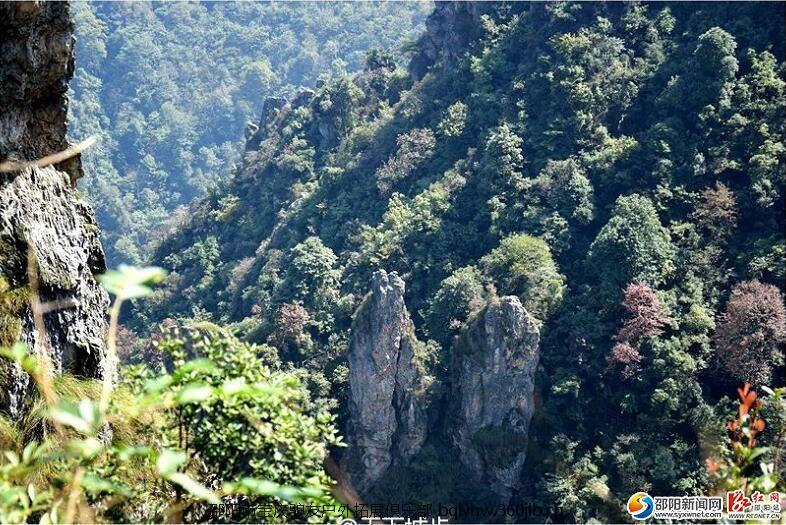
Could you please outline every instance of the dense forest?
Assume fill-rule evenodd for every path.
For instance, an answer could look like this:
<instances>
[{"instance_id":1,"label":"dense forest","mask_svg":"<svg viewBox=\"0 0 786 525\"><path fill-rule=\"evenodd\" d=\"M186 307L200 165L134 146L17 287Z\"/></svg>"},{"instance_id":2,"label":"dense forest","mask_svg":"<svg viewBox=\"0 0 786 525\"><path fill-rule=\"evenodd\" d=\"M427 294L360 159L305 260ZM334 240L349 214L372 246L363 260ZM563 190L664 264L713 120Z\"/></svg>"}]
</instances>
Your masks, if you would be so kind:
<instances>
[{"instance_id":1,"label":"dense forest","mask_svg":"<svg viewBox=\"0 0 786 525\"><path fill-rule=\"evenodd\" d=\"M73 4L78 41L69 134L99 133L101 143L83 156L86 177L79 184L95 205L109 259L151 266L92 270L113 298L104 366L88 382L77 372L50 379L19 344L1 352L45 394L17 415L0 418L0 449L16 451L0 470L0 516L15 521L74 517L112 521L324 522L373 514L435 517L448 507L450 522L631 522L630 497L720 495L730 490L786 492L786 31L786 4L757 2L437 2L423 21L423 4ZM35 283L0 279L0 345L33 341L38 301L18 330L15 320ZM15 479L56 479L45 497ZM48 460L46 443L60 443L64 455ZM44 291L66 287L43 280Z\"/></svg>"},{"instance_id":2,"label":"dense forest","mask_svg":"<svg viewBox=\"0 0 786 525\"><path fill-rule=\"evenodd\" d=\"M231 165L239 159L246 123L256 121L267 96L293 95L297 86L313 86L318 80L342 76L362 68L365 51L377 47L390 48L401 58L400 49L407 41L414 40L431 5L426 2L348 3L249 3L233 4L212 3L78 2L73 3L76 43L76 71L70 85L73 90L69 132L76 141L93 134L102 140L83 156L90 176L80 185L97 212L104 248L111 263L140 263L159 239L185 216L185 205L223 178L232 177Z\"/></svg>"},{"instance_id":3,"label":"dense forest","mask_svg":"<svg viewBox=\"0 0 786 525\"><path fill-rule=\"evenodd\" d=\"M368 290L372 272L380 268L398 272L406 282L405 300L422 347L420 358L431 379L427 401L435 413L449 413L452 373L461 333L485 304L498 296L516 294L542 327L542 364L536 380L538 398L522 491L563 507L571 519L623 520L621 501L638 490L692 494L707 487L706 455L721 436L729 396L741 382L772 386L783 382L784 286L784 33L782 4L559 4L486 5L457 10L420 43L444 46L430 68L426 56L416 56L408 73L385 55L370 55L363 73L324 84L309 101L296 102L262 120L237 176L192 208L192 219L158 248L154 262L172 271L165 288L137 312L136 327L150 327L164 316L224 323L245 340L276 345L282 358L308 369L347 410L347 358L353 313ZM456 502L478 493L455 463L443 429L452 422L438 418L421 454L379 489L390 498ZM448 38L465 24L479 33L462 48Z\"/></svg>"}]
</instances>

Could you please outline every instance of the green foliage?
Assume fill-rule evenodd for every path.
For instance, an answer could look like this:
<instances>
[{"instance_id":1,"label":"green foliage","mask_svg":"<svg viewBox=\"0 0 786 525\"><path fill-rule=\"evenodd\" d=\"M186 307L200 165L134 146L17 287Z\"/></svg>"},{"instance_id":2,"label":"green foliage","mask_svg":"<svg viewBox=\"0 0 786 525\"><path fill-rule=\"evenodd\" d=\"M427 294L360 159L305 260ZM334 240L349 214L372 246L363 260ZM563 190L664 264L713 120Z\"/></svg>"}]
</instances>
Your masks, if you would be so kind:
<instances>
[{"instance_id":1,"label":"green foliage","mask_svg":"<svg viewBox=\"0 0 786 525\"><path fill-rule=\"evenodd\" d=\"M466 480L466 469L456 462L449 434L453 387L450 366L469 316L495 294L517 294L542 323L536 412L529 436L526 479L520 497L536 495L564 509L567 521L625 521L624 496L638 489L678 495L706 492L710 479L704 464L708 448L718 443L728 377L718 373L720 315L734 284L754 278L783 290L784 269L784 56L783 6L607 3L483 3L480 19L435 15L437 25L460 19L461 37L444 50L429 35L416 47L412 78L382 54L372 53L363 72L319 85L311 99L272 112L263 132L248 142L246 158L223 188L191 205L187 219L157 250L153 261L174 270L166 285L132 320L141 332L164 316L220 318L251 342L276 344L283 360L308 367L309 385L336 398L340 425L347 416L346 354L351 336L351 313L368 290L368 278L378 268L397 272L406 280L406 304L422 347L435 419L422 453L374 489L374 495L432 502L481 500L489 495ZM648 319L646 302L623 306L623 290L644 285L668 315L634 338L623 332ZM782 361L772 360L773 378L783 374Z\"/></svg>"},{"instance_id":2,"label":"green foliage","mask_svg":"<svg viewBox=\"0 0 786 525\"><path fill-rule=\"evenodd\" d=\"M284 279L277 292L280 297L291 298L302 301L306 308L316 314L315 319L316 325L319 330L328 330L332 325L333 319L332 312L339 298L339 292L341 273L336 267L337 258L331 249L325 246L318 237L309 237L292 249Z\"/></svg>"},{"instance_id":3,"label":"green foliage","mask_svg":"<svg viewBox=\"0 0 786 525\"><path fill-rule=\"evenodd\" d=\"M155 343L158 350L172 357L173 366L180 369L194 362L186 359L196 357L212 364L209 368L194 377L194 382L179 392L180 406L169 415L188 437L185 450L197 454L203 464L202 476L227 480L246 477L274 480L278 483L303 488L308 493L323 494L331 482L321 466L330 446L339 446L340 441L333 423L334 417L311 400L309 393L295 374L275 370L275 350L242 343L220 331L207 332L196 328L183 331L172 330ZM270 500L265 497L254 499L254 504ZM156 378L154 371L147 371L152 380ZM295 516L281 516L277 519L291 519Z\"/></svg>"},{"instance_id":4,"label":"green foliage","mask_svg":"<svg viewBox=\"0 0 786 525\"><path fill-rule=\"evenodd\" d=\"M136 521L197 520L225 498L259 501L329 502L327 478L321 467L329 445L340 444L330 415L312 403L306 390L291 373L271 370L261 359L276 352L260 352L212 329L190 333L189 348L177 332L159 340L157 345L171 354L170 368L154 371L141 365L123 370L121 385L114 387L110 371L102 383L65 376L54 377L50 362L29 353L24 345L0 349L0 354L28 374L37 390L27 400L23 420L12 422L0 418L0 444L4 455L0 463L0 521L16 523L37 520L44 523L132 520ZM117 297L110 321L108 367L111 362L121 301L150 294L148 286L163 277L161 269L124 267L103 276L104 285ZM308 516L280 513L266 517L274 522L304 520Z\"/></svg>"},{"instance_id":5,"label":"green foliage","mask_svg":"<svg viewBox=\"0 0 786 525\"><path fill-rule=\"evenodd\" d=\"M461 135L466 127L467 113L468 106L460 101L448 107L442 119L438 125L438 130L441 135L447 137L457 137Z\"/></svg>"},{"instance_id":6,"label":"green foliage","mask_svg":"<svg viewBox=\"0 0 786 525\"><path fill-rule=\"evenodd\" d=\"M576 522L587 521L587 516L589 509L597 508L608 496L607 477L600 474L598 466L594 462L599 454L597 450L577 458L578 443L570 441L565 435L557 435L551 440L550 447L554 452L550 461L554 464L552 473L547 474L541 483L541 489L550 501L558 502L560 511L564 513L566 517Z\"/></svg>"},{"instance_id":7,"label":"green foliage","mask_svg":"<svg viewBox=\"0 0 786 525\"><path fill-rule=\"evenodd\" d=\"M21 317L23 313L27 308L29 303L29 291L26 287L12 288L4 277L0 276L0 346L9 346L15 343L18 339L21 328Z\"/></svg>"},{"instance_id":8,"label":"green foliage","mask_svg":"<svg viewBox=\"0 0 786 525\"><path fill-rule=\"evenodd\" d=\"M519 296L523 305L539 319L545 320L559 304L564 294L564 279L559 273L548 246L543 240L527 235L513 235L502 240L499 246L481 259L482 269L495 281L501 294L513 294Z\"/></svg>"},{"instance_id":9,"label":"green foliage","mask_svg":"<svg viewBox=\"0 0 786 525\"><path fill-rule=\"evenodd\" d=\"M433 155L436 142L433 132L428 129L416 129L397 138L397 151L376 173L377 185L381 193L387 194L392 186L401 180L406 178L424 162Z\"/></svg>"},{"instance_id":10,"label":"green foliage","mask_svg":"<svg viewBox=\"0 0 786 525\"><path fill-rule=\"evenodd\" d=\"M380 6L331 4L311 5L250 4L238 9L202 4L132 6L75 2L73 7L76 35L76 67L70 111L70 135L76 139L97 134L101 142L83 156L88 175L81 184L97 212L109 261L139 263L177 222L170 214L195 197L203 195L222 178L221 172L240 158L244 126L250 121L257 122L265 97L283 94L291 97L299 85L313 85L320 79L339 76L363 69L366 51L373 47L397 48L416 35L429 6L422 3L397 3ZM343 89L330 96L336 125L344 129L350 124L357 89Z\"/></svg>"},{"instance_id":11,"label":"green foliage","mask_svg":"<svg viewBox=\"0 0 786 525\"><path fill-rule=\"evenodd\" d=\"M153 290L147 285L158 283L164 280L166 275L164 269L153 267L138 268L125 265L120 265L117 271L111 270L99 276L99 280L108 292L123 300L136 298L145 296L150 294Z\"/></svg>"},{"instance_id":12,"label":"green foliage","mask_svg":"<svg viewBox=\"0 0 786 525\"><path fill-rule=\"evenodd\" d=\"M485 305L485 292L482 282L482 277L477 268L471 266L456 270L448 277L442 281L437 292L429 302L429 307L426 313L426 321L430 335L446 346L450 342L451 336L458 333L460 329L466 326L466 322L471 314Z\"/></svg>"},{"instance_id":13,"label":"green foliage","mask_svg":"<svg viewBox=\"0 0 786 525\"><path fill-rule=\"evenodd\" d=\"M585 225L591 222L594 216L593 187L580 164L572 159L562 161L549 161L539 175L540 182L542 189L546 194L546 199L550 207L556 210L571 223L579 225Z\"/></svg>"},{"instance_id":14,"label":"green foliage","mask_svg":"<svg viewBox=\"0 0 786 525\"><path fill-rule=\"evenodd\" d=\"M514 133L510 125L504 123L491 131L485 143L483 163L486 171L490 176L509 184L515 184L519 179L524 160L522 149L523 140Z\"/></svg>"},{"instance_id":15,"label":"green foliage","mask_svg":"<svg viewBox=\"0 0 786 525\"><path fill-rule=\"evenodd\" d=\"M349 130L357 124L357 104L363 93L349 78L343 77L319 93L314 110L324 123L323 135L328 143L334 144L347 134Z\"/></svg>"},{"instance_id":16,"label":"green foliage","mask_svg":"<svg viewBox=\"0 0 786 525\"><path fill-rule=\"evenodd\" d=\"M651 200L640 195L621 196L615 202L610 219L600 231L590 247L587 258L589 266L605 285L620 287L632 281L642 281L656 284L664 282L673 270L674 250L668 231L662 226L656 210Z\"/></svg>"},{"instance_id":17,"label":"green foliage","mask_svg":"<svg viewBox=\"0 0 786 525\"><path fill-rule=\"evenodd\" d=\"M744 487L748 491L758 491L768 493L774 490L782 491L786 485L783 451L779 449L784 433L784 415L786 408L786 388L770 389L766 387L762 389L766 395L757 399L757 393L750 389L750 385L746 384L743 388L737 388L740 399L736 416L726 422L730 438L707 459L707 466L710 473L714 491L720 494ZM774 428L773 439L767 440L767 436L764 432L771 424ZM761 415L772 416L764 419Z\"/></svg>"}]
</instances>

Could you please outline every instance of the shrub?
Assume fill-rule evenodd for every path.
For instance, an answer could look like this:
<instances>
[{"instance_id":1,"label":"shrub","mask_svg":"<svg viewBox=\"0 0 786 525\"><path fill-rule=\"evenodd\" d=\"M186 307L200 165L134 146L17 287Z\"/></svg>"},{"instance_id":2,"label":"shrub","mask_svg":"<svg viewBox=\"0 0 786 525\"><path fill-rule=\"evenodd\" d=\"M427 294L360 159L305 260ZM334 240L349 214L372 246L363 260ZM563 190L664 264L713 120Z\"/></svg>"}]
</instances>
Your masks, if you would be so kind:
<instances>
[{"instance_id":1,"label":"shrub","mask_svg":"<svg viewBox=\"0 0 786 525\"><path fill-rule=\"evenodd\" d=\"M641 360L641 356L638 350L626 342L622 341L615 345L607 356L607 361L610 366L615 368L619 368L621 376L625 379L629 379L638 373L641 368L640 364Z\"/></svg>"},{"instance_id":2,"label":"shrub","mask_svg":"<svg viewBox=\"0 0 786 525\"><path fill-rule=\"evenodd\" d=\"M406 178L411 174L423 163L432 157L437 142L432 131L424 128L411 130L410 132L400 135L397 139L397 151L375 174L379 191L383 194L387 194L396 182Z\"/></svg>"},{"instance_id":3,"label":"shrub","mask_svg":"<svg viewBox=\"0 0 786 525\"><path fill-rule=\"evenodd\" d=\"M594 193L592 185L580 164L573 159L556 161L549 161L541 172L539 178L540 183L544 186L547 202L565 218L580 225L585 225L592 221L594 213Z\"/></svg>"},{"instance_id":4,"label":"shrub","mask_svg":"<svg viewBox=\"0 0 786 525\"><path fill-rule=\"evenodd\" d=\"M671 321L655 293L647 283L631 283L624 289L624 296L622 304L626 311L628 317L623 326L617 334L617 340L624 341L637 342L644 338L660 335L664 326L668 325Z\"/></svg>"},{"instance_id":5,"label":"shrub","mask_svg":"<svg viewBox=\"0 0 786 525\"><path fill-rule=\"evenodd\" d=\"M278 501L329 503L326 475L321 467L328 446L339 444L331 416L311 403L307 392L293 374L275 370L263 361L272 351L244 345L211 326L182 335L176 330L169 331L156 345L170 356L168 369L154 371L141 364L124 369L120 385L114 384L115 351L118 319L122 302L151 293L146 285L163 277L161 270L128 268L102 275L102 282L117 298L112 309L103 381L82 380L66 376L54 377L50 362L28 352L23 344L0 349L0 354L29 375L37 391L26 400L26 413L19 423L0 419L0 522L21 523L34 520L44 523L110 521L203 521L211 517L204 503ZM265 516L270 521L304 521L308 517L298 511L281 513ZM228 517L232 519L258 519L255 515ZM275 478L303 486L281 485Z\"/></svg>"},{"instance_id":6,"label":"shrub","mask_svg":"<svg viewBox=\"0 0 786 525\"><path fill-rule=\"evenodd\" d=\"M706 233L709 240L716 242L726 240L736 226L737 222L737 212L734 194L722 183L716 182L715 186L706 188L701 192L699 201L690 216Z\"/></svg>"},{"instance_id":7,"label":"shrub","mask_svg":"<svg viewBox=\"0 0 786 525\"><path fill-rule=\"evenodd\" d=\"M498 247L481 259L482 268L496 283L500 294L516 294L528 310L541 320L546 319L561 301L564 293L564 285L563 278L559 273L548 246L543 240L528 235L520 234L504 238Z\"/></svg>"},{"instance_id":8,"label":"shrub","mask_svg":"<svg viewBox=\"0 0 786 525\"><path fill-rule=\"evenodd\" d=\"M747 383L741 388L737 388L739 400L734 418L726 421L728 439L706 459L706 467L711 477L713 493L717 494L744 489L747 494L757 491L766 494L775 489L782 491L784 487L783 473L786 469L782 455L783 445L786 436L783 415L786 411L786 388L781 387L774 390L764 387L765 396L759 396ZM773 429L775 433L773 441L774 447L766 446L766 433L772 434Z\"/></svg>"},{"instance_id":9,"label":"shrub","mask_svg":"<svg viewBox=\"0 0 786 525\"><path fill-rule=\"evenodd\" d=\"M291 250L285 276L277 291L279 299L288 298L300 301L312 314L315 326L319 329L329 329L333 321L332 311L338 301L341 272L336 268L337 258L331 249L323 244L319 238L312 236L299 243Z\"/></svg>"},{"instance_id":10,"label":"shrub","mask_svg":"<svg viewBox=\"0 0 786 525\"><path fill-rule=\"evenodd\" d=\"M202 465L201 478L225 480L247 477L270 480L322 493L331 483L322 467L328 447L340 444L333 416L312 402L308 391L295 372L275 371L277 359L273 349L240 342L220 329L190 329L170 330L156 344L163 353L172 357L174 369L183 368L193 359L205 359L213 365L199 375L200 388L226 389L228 385L258 385L262 389L255 394L241 395L218 395L178 408L170 413L171 421L189 437L180 444ZM268 496L249 497L249 504L274 503ZM305 516L283 515L274 518L287 521L303 520ZM254 515L243 518L253 520Z\"/></svg>"},{"instance_id":11,"label":"shrub","mask_svg":"<svg viewBox=\"0 0 786 525\"><path fill-rule=\"evenodd\" d=\"M21 326L21 317L24 310L28 307L29 297L29 291L27 287L12 288L6 279L0 276L0 345L11 345L17 340Z\"/></svg>"},{"instance_id":12,"label":"shrub","mask_svg":"<svg viewBox=\"0 0 786 525\"><path fill-rule=\"evenodd\" d=\"M524 156L522 152L523 141L506 122L491 130L486 140L483 157L483 165L486 172L491 176L505 183L516 185L520 182L522 175L518 172L522 169L524 162Z\"/></svg>"},{"instance_id":13,"label":"shrub","mask_svg":"<svg viewBox=\"0 0 786 525\"><path fill-rule=\"evenodd\" d=\"M429 302L426 319L430 335L445 345L449 341L450 335L462 328L469 315L482 307L485 303L483 286L480 273L473 265L455 271L441 282L440 287L434 296Z\"/></svg>"},{"instance_id":14,"label":"shrub","mask_svg":"<svg viewBox=\"0 0 786 525\"><path fill-rule=\"evenodd\" d=\"M448 107L438 125L438 130L440 134L446 137L457 137L461 135L465 129L468 109L467 105L459 101Z\"/></svg>"}]
</instances>

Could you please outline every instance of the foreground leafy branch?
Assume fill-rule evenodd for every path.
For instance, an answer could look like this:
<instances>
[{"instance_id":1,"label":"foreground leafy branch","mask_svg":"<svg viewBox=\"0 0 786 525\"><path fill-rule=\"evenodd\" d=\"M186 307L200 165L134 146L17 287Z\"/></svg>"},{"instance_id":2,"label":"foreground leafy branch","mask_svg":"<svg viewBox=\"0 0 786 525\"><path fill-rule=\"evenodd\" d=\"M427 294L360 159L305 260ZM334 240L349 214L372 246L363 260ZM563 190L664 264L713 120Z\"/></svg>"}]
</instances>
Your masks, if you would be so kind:
<instances>
[{"instance_id":1,"label":"foreground leafy branch","mask_svg":"<svg viewBox=\"0 0 786 525\"><path fill-rule=\"evenodd\" d=\"M116 298L111 309L107 364L102 382L63 377L53 378L46 363L22 344L0 349L0 354L20 367L30 376L38 391L21 422L0 421L0 523L24 522L61 523L131 520L184 521L203 513L206 505L217 505L227 498L271 498L293 502L330 502L325 478L297 487L242 474L242 468L219 473L206 485L203 479L206 470L199 457L204 453L193 446L200 431L194 424L194 417L206 411L225 423L238 425L243 417L252 426L260 416L243 410L250 401L276 406L301 392L292 378L259 377L260 381L248 381L242 377L230 377L208 358L188 358L182 353L174 355L171 370L129 369L118 382L116 340L121 303L150 294L150 285L161 281L165 275L161 269L124 267L104 275L101 282ZM231 421L226 418L226 408L235 406ZM179 347L170 337L162 346ZM205 337L201 344L211 346L210 338ZM338 438L330 433L332 442L338 443Z\"/></svg>"}]
</instances>

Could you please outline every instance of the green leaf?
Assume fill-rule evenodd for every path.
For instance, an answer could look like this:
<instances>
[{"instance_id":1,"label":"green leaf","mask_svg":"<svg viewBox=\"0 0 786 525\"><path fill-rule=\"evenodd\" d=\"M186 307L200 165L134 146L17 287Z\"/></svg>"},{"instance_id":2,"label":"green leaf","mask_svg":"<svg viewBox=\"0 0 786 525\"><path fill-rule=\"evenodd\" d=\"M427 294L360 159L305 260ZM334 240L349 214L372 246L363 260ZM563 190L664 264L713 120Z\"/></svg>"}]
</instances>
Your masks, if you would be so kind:
<instances>
[{"instance_id":1,"label":"green leaf","mask_svg":"<svg viewBox=\"0 0 786 525\"><path fill-rule=\"evenodd\" d=\"M79 415L86 421L90 423L92 427L96 429L100 427L102 418L99 404L89 399L81 399L78 405Z\"/></svg>"},{"instance_id":2,"label":"green leaf","mask_svg":"<svg viewBox=\"0 0 786 525\"><path fill-rule=\"evenodd\" d=\"M73 456L87 459L94 457L103 449L102 443L98 440L94 438L85 438L87 439L73 440L69 441L66 445L66 450Z\"/></svg>"},{"instance_id":3,"label":"green leaf","mask_svg":"<svg viewBox=\"0 0 786 525\"><path fill-rule=\"evenodd\" d=\"M152 291L149 285L155 284L163 281L166 276L166 272L162 269L157 267L137 267L125 265L119 265L118 270L110 270L102 275L98 276L98 280L104 285L108 292L122 299L129 299L149 295Z\"/></svg>"},{"instance_id":4,"label":"green leaf","mask_svg":"<svg viewBox=\"0 0 786 525\"><path fill-rule=\"evenodd\" d=\"M180 466L184 464L186 460L186 456L185 452L168 449L164 449L160 454L156 464L158 472L165 477L177 471Z\"/></svg>"},{"instance_id":5,"label":"green leaf","mask_svg":"<svg viewBox=\"0 0 786 525\"><path fill-rule=\"evenodd\" d=\"M144 382L144 387L145 391L149 393L156 393L160 392L172 384L174 380L172 376L168 374L166 374Z\"/></svg>"},{"instance_id":6,"label":"green leaf","mask_svg":"<svg viewBox=\"0 0 786 525\"><path fill-rule=\"evenodd\" d=\"M237 395L248 390L248 385L243 377L239 377L224 381L220 388L220 392L224 395L229 397Z\"/></svg>"},{"instance_id":7,"label":"green leaf","mask_svg":"<svg viewBox=\"0 0 786 525\"><path fill-rule=\"evenodd\" d=\"M208 385L196 383L192 383L184 386L177 396L177 401L181 404L196 403L204 401L210 398L213 394L213 388Z\"/></svg>"},{"instance_id":8,"label":"green leaf","mask_svg":"<svg viewBox=\"0 0 786 525\"><path fill-rule=\"evenodd\" d=\"M129 497L133 494L128 488L118 483L90 474L86 474L82 479L81 484L85 491L93 495L102 493L119 494Z\"/></svg>"},{"instance_id":9,"label":"green leaf","mask_svg":"<svg viewBox=\"0 0 786 525\"><path fill-rule=\"evenodd\" d=\"M183 473L176 472L165 476L167 480L180 486L196 498L206 501L212 504L220 504L221 502L217 495L204 486L187 475Z\"/></svg>"},{"instance_id":10,"label":"green leaf","mask_svg":"<svg viewBox=\"0 0 786 525\"><path fill-rule=\"evenodd\" d=\"M120 445L116 450L119 459L124 462L128 461L135 457L143 457L150 458L153 454L153 450L147 446L138 446Z\"/></svg>"},{"instance_id":11,"label":"green leaf","mask_svg":"<svg viewBox=\"0 0 786 525\"><path fill-rule=\"evenodd\" d=\"M187 362L173 372L172 376L177 382L187 375L193 373L210 373L219 371L218 367L211 361L203 358L194 359Z\"/></svg>"},{"instance_id":12,"label":"green leaf","mask_svg":"<svg viewBox=\"0 0 786 525\"><path fill-rule=\"evenodd\" d=\"M45 445L42 444L40 445L35 442L31 442L24 448L21 461L25 464L29 464L40 457Z\"/></svg>"},{"instance_id":13,"label":"green leaf","mask_svg":"<svg viewBox=\"0 0 786 525\"><path fill-rule=\"evenodd\" d=\"M15 452L6 450L7 451L3 451L3 453L6 458L11 465L19 465L20 461L19 456Z\"/></svg>"},{"instance_id":14,"label":"green leaf","mask_svg":"<svg viewBox=\"0 0 786 525\"><path fill-rule=\"evenodd\" d=\"M38 358L30 353L26 344L17 342L10 348L0 347L0 355L19 365L23 370L29 374L35 374L39 368Z\"/></svg>"},{"instance_id":15,"label":"green leaf","mask_svg":"<svg viewBox=\"0 0 786 525\"><path fill-rule=\"evenodd\" d=\"M230 492L247 495L250 494L262 496L274 496L287 501L292 501L296 502L304 500L306 497L317 498L325 495L320 490L312 488L301 488L283 485L267 480L246 477L237 482L224 484L224 489Z\"/></svg>"},{"instance_id":16,"label":"green leaf","mask_svg":"<svg viewBox=\"0 0 786 525\"><path fill-rule=\"evenodd\" d=\"M100 413L97 405L92 400L84 399L78 404L66 401L62 401L50 410L50 417L55 421L61 424L72 428L78 432L87 435L95 434L100 424Z\"/></svg>"}]
</instances>

